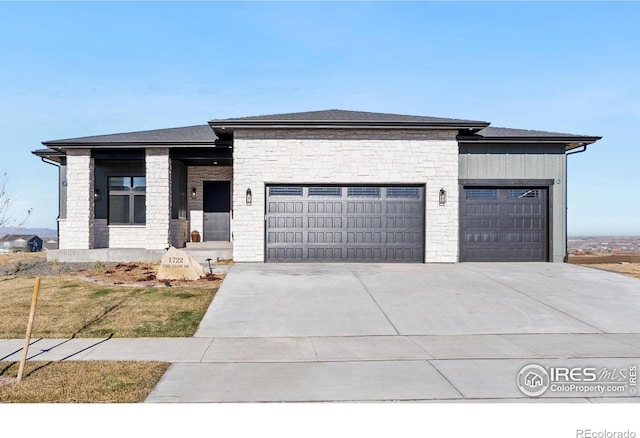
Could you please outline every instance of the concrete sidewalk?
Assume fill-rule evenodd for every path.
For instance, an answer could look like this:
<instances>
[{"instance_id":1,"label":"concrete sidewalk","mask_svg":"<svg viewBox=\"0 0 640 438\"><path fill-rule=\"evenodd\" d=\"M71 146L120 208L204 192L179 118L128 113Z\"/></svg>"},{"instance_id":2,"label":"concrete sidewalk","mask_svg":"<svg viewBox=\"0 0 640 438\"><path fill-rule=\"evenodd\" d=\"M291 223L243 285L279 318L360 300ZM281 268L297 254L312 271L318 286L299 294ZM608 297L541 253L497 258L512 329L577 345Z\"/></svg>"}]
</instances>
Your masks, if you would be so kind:
<instances>
[{"instance_id":1,"label":"concrete sidewalk","mask_svg":"<svg viewBox=\"0 0 640 438\"><path fill-rule=\"evenodd\" d=\"M376 336L348 337L228 338L49 339L35 339L29 347L29 360L57 361L62 360L137 360L173 362L160 384L149 396L146 402L265 402L288 401L519 401L551 400L595 402L608 401L640 401L627 393L603 396L576 392L557 394L548 393L539 398L528 398L516 387L516 376L523 366L534 363L550 366L594 366L620 370L633 364L640 365L640 334L525 334L520 335ZM20 358L23 340L0 340L0 360L17 362Z\"/></svg>"},{"instance_id":2,"label":"concrete sidewalk","mask_svg":"<svg viewBox=\"0 0 640 438\"><path fill-rule=\"evenodd\" d=\"M640 358L640 334L527 334L521 335L380 336L330 337L248 338L127 338L33 339L29 347L28 360L51 361L74 360L90 361L94 360L159 361L175 363L267 363L389 361L428 360L530 359L621 358ZM0 361L20 361L24 340L16 339L0 339Z\"/></svg>"}]
</instances>

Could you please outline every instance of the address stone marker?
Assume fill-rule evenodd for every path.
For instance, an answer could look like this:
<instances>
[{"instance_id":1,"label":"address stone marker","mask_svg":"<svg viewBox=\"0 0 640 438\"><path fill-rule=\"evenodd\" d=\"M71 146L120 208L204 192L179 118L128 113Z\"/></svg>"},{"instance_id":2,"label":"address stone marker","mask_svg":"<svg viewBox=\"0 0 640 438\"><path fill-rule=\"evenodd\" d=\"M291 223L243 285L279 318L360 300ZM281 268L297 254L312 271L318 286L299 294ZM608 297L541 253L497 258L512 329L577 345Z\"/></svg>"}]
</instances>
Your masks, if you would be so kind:
<instances>
[{"instance_id":1,"label":"address stone marker","mask_svg":"<svg viewBox=\"0 0 640 438\"><path fill-rule=\"evenodd\" d=\"M162 259L160 265L156 278L159 280L197 280L202 277L206 276L203 267L198 263L187 253L174 247L170 247Z\"/></svg>"}]
</instances>

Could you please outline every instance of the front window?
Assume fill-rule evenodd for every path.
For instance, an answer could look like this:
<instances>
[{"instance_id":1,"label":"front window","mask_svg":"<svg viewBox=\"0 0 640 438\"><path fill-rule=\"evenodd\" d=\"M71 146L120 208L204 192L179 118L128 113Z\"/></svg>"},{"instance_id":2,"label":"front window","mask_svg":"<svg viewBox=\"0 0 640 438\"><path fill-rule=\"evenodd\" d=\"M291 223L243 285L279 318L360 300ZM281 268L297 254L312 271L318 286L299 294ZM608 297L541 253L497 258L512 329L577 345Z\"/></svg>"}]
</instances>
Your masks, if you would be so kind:
<instances>
[{"instance_id":1,"label":"front window","mask_svg":"<svg viewBox=\"0 0 640 438\"><path fill-rule=\"evenodd\" d=\"M145 224L146 220L146 210L145 206L146 192L146 177L130 177L108 177L109 201L109 224Z\"/></svg>"}]
</instances>

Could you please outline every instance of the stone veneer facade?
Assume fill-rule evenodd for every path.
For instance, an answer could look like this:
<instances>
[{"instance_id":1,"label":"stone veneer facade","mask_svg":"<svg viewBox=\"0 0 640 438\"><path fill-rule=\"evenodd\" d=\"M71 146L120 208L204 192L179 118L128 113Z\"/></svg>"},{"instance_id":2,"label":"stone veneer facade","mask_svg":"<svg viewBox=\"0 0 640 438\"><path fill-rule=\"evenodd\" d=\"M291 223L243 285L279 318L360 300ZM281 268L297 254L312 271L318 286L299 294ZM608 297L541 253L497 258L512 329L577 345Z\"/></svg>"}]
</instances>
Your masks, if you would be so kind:
<instances>
[{"instance_id":1,"label":"stone veneer facade","mask_svg":"<svg viewBox=\"0 0 640 438\"><path fill-rule=\"evenodd\" d=\"M67 153L67 218L59 220L60 249L127 248L142 248L152 250L166 249L170 243L175 245L185 242L188 228L187 220L170 221L171 204L170 185L171 177L169 153L168 148L147 148L145 157L146 179L146 225L109 225L106 219L95 219L93 198L94 186L94 163L89 149L70 149Z\"/></svg>"},{"instance_id":2,"label":"stone veneer facade","mask_svg":"<svg viewBox=\"0 0 640 438\"><path fill-rule=\"evenodd\" d=\"M265 219L265 185L272 183L318 184L425 184L425 262L458 262L458 145L455 131L371 130L238 130L234 134L234 167L190 166L187 171L188 212L202 210L203 180L232 180L233 218L231 228L234 244L234 260L240 262L264 262ZM146 225L108 225L106 219L96 220L93 213L93 160L89 149L72 149L67 152L68 190L67 218L60 220L60 249L125 248L165 249L169 244L180 247L189 239L190 225L186 219L171 220L171 165L168 148L147 148L145 157L146 179ZM437 202L440 188L445 188L449 194L447 204L441 207ZM252 189L253 202L250 207L245 204L245 190ZM194 186L197 194L195 201L190 195Z\"/></svg>"},{"instance_id":3,"label":"stone veneer facade","mask_svg":"<svg viewBox=\"0 0 640 438\"><path fill-rule=\"evenodd\" d=\"M233 202L234 219L232 229L234 240L234 260L238 262L264 262L265 216L265 186L270 183L321 184L425 184L425 262L458 262L458 145L455 131L397 130L355 130L315 129L311 130L237 129L234 133ZM441 187L449 193L446 205L440 207L438 197ZM245 190L252 189L253 201L251 207L245 204Z\"/></svg>"},{"instance_id":4,"label":"stone veneer facade","mask_svg":"<svg viewBox=\"0 0 640 438\"><path fill-rule=\"evenodd\" d=\"M67 218L59 220L59 249L90 249L94 247L94 194L94 162L91 157L91 149L69 149L67 153Z\"/></svg>"},{"instance_id":5,"label":"stone veneer facade","mask_svg":"<svg viewBox=\"0 0 640 438\"><path fill-rule=\"evenodd\" d=\"M145 163L146 171L146 236L145 249L164 249L168 247L170 238L171 198L170 183L171 179L169 150L166 148L146 148L146 155Z\"/></svg>"}]
</instances>

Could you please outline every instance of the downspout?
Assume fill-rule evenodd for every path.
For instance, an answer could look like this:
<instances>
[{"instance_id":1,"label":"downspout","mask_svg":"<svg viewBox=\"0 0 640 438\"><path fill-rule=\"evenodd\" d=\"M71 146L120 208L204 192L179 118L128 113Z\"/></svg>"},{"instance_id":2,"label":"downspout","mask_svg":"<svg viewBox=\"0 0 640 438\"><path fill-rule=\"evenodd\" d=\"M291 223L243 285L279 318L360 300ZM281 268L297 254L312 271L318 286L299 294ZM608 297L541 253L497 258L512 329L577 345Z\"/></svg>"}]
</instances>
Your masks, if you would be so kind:
<instances>
[{"instance_id":1,"label":"downspout","mask_svg":"<svg viewBox=\"0 0 640 438\"><path fill-rule=\"evenodd\" d=\"M58 216L56 220L56 236L59 246L60 238L60 234L59 230L60 226L59 224L60 214L60 188L58 188ZM58 181L60 178L60 163L57 163L51 160L46 159L45 157L41 157L41 161L47 164L49 164L54 166L58 168Z\"/></svg>"},{"instance_id":2,"label":"downspout","mask_svg":"<svg viewBox=\"0 0 640 438\"><path fill-rule=\"evenodd\" d=\"M564 262L567 263L569 262L568 241L568 182L568 160L569 159L565 158L565 251ZM574 151L565 153L565 157L568 157L569 155L581 153L585 152L587 149L587 144L583 145L581 150Z\"/></svg>"}]
</instances>

